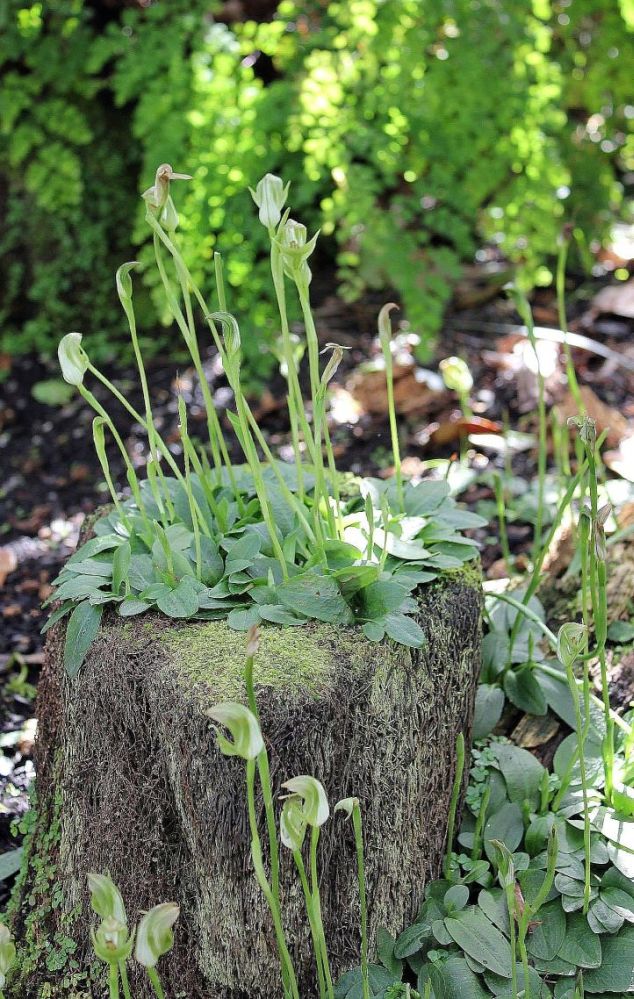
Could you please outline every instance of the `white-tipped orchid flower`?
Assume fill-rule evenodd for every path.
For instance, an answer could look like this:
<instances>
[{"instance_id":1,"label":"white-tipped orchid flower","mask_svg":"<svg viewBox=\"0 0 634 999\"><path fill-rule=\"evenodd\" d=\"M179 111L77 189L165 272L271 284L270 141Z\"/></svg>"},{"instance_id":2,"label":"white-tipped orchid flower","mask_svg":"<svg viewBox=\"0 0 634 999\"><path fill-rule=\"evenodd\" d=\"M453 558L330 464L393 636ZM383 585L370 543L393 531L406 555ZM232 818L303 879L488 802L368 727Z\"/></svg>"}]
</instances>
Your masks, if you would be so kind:
<instances>
[{"instance_id":1,"label":"white-tipped orchid flower","mask_svg":"<svg viewBox=\"0 0 634 999\"><path fill-rule=\"evenodd\" d=\"M206 714L214 720L228 729L232 737L233 742L220 733L217 733L218 746L224 755L233 756L238 756L245 760L255 759L265 747L259 724L254 714L246 706L233 702L225 702L217 705L207 710Z\"/></svg>"},{"instance_id":2,"label":"white-tipped orchid flower","mask_svg":"<svg viewBox=\"0 0 634 999\"><path fill-rule=\"evenodd\" d=\"M180 912L179 906L174 903L163 903L154 907L143 916L138 926L135 950L135 960L146 968L153 968L161 956L169 952L173 946L174 938L172 928L178 917Z\"/></svg>"},{"instance_id":3,"label":"white-tipped orchid flower","mask_svg":"<svg viewBox=\"0 0 634 999\"><path fill-rule=\"evenodd\" d=\"M314 827L322 826L329 818L330 810L326 792L321 782L312 776L300 775L289 780L282 785L287 790L295 800L301 800L302 812L306 823Z\"/></svg>"},{"instance_id":4,"label":"white-tipped orchid flower","mask_svg":"<svg viewBox=\"0 0 634 999\"><path fill-rule=\"evenodd\" d=\"M81 345L82 335L76 332L71 332L63 337L58 346L58 357L64 379L69 385L80 386L83 382L84 376L89 364L88 356Z\"/></svg>"},{"instance_id":5,"label":"white-tipped orchid flower","mask_svg":"<svg viewBox=\"0 0 634 999\"><path fill-rule=\"evenodd\" d=\"M281 212L288 194L289 184L284 185L282 179L268 172L258 183L255 190L249 188L252 197L259 210L259 221L270 231L277 227L281 219Z\"/></svg>"}]
</instances>

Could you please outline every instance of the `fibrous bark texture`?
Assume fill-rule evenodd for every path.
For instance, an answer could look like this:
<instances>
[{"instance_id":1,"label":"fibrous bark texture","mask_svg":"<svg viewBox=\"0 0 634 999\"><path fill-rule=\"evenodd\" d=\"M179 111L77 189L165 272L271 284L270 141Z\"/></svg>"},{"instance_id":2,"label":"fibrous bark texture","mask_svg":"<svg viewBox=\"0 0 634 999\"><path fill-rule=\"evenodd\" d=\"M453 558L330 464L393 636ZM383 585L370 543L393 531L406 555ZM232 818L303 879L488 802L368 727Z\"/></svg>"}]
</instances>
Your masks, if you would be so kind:
<instances>
[{"instance_id":1,"label":"fibrous bark texture","mask_svg":"<svg viewBox=\"0 0 634 999\"><path fill-rule=\"evenodd\" d=\"M128 622L109 617L78 676L69 681L61 663L62 627L53 629L40 695L37 764L38 816L20 889L22 912L16 919L24 969L8 996L103 995L93 971L82 987L83 975L91 961L86 874L108 871L122 891L130 922L151 905L172 899L182 906L174 950L159 966L169 998L268 999L282 995L272 925L250 865L244 762L221 756L204 709L222 700L244 700L244 637L220 622L178 625L157 617ZM469 737L479 662L481 591L477 572L472 568L447 576L419 593L420 621L428 637L425 649L415 652L391 643L370 644L359 631L315 624L300 628L265 627L254 674L275 794L286 778L309 773L321 779L332 803L355 794L363 810L371 941L379 924L397 934L417 913L426 879L438 874L444 848L458 733ZM323 827L319 855L324 923L335 975L359 963L359 906L352 827L339 813ZM282 896L288 937L300 978L302 998L314 995L314 972L307 919L290 855L282 858ZM28 925L29 906L39 904L32 866L46 848L59 903L46 909L37 944ZM78 965L70 986L47 966L47 946L62 933L77 945L65 969ZM132 971L134 995L151 996L144 978Z\"/></svg>"}]
</instances>

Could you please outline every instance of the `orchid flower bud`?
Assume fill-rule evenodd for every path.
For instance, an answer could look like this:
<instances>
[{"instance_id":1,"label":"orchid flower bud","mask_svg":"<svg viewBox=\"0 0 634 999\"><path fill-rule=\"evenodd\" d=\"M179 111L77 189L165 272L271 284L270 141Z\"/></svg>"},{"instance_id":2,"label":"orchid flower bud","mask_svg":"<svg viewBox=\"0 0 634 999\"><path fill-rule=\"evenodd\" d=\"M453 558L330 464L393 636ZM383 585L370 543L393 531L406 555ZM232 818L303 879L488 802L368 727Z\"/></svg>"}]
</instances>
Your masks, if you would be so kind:
<instances>
[{"instance_id":1,"label":"orchid flower bud","mask_svg":"<svg viewBox=\"0 0 634 999\"><path fill-rule=\"evenodd\" d=\"M302 849L307 827L307 823L302 805L301 800L293 795L285 799L280 816L280 836L282 844L294 852L298 852Z\"/></svg>"},{"instance_id":2,"label":"orchid flower bud","mask_svg":"<svg viewBox=\"0 0 634 999\"><path fill-rule=\"evenodd\" d=\"M607 558L607 551L605 535L605 524L612 510L611 504L607 503L598 510L593 531L595 552L596 556L599 561L605 562Z\"/></svg>"},{"instance_id":3,"label":"orchid flower bud","mask_svg":"<svg viewBox=\"0 0 634 999\"><path fill-rule=\"evenodd\" d=\"M161 956L169 952L173 946L174 938L172 927L179 916L180 910L178 905L174 903L163 903L154 907L143 916L138 927L135 951L135 960L146 968L153 968Z\"/></svg>"},{"instance_id":4,"label":"orchid flower bud","mask_svg":"<svg viewBox=\"0 0 634 999\"><path fill-rule=\"evenodd\" d=\"M453 356L440 361L439 367L446 387L450 390L456 392L459 396L467 395L473 387L473 378L466 362L460 357Z\"/></svg>"},{"instance_id":5,"label":"orchid flower bud","mask_svg":"<svg viewBox=\"0 0 634 999\"><path fill-rule=\"evenodd\" d=\"M592 418L588 416L582 417L570 417L567 421L567 426L574 426L578 428L581 440L587 445L593 448L596 443L596 421Z\"/></svg>"},{"instance_id":6,"label":"orchid flower bud","mask_svg":"<svg viewBox=\"0 0 634 999\"><path fill-rule=\"evenodd\" d=\"M332 350L332 354L321 376L321 383L324 389L335 375L343 357L345 350L350 349L335 343L328 343L321 352L322 354L329 350Z\"/></svg>"},{"instance_id":7,"label":"orchid flower bud","mask_svg":"<svg viewBox=\"0 0 634 999\"><path fill-rule=\"evenodd\" d=\"M360 803L358 797L350 797L345 799L341 799L334 807L334 812L343 811L347 819L351 818L355 809L359 807Z\"/></svg>"},{"instance_id":8,"label":"orchid flower bud","mask_svg":"<svg viewBox=\"0 0 634 999\"><path fill-rule=\"evenodd\" d=\"M212 321L222 323L223 329L223 336L227 353L229 357L234 357L239 354L241 347L241 337L238 323L234 316L227 312L219 311L211 314L209 317Z\"/></svg>"},{"instance_id":9,"label":"orchid flower bud","mask_svg":"<svg viewBox=\"0 0 634 999\"><path fill-rule=\"evenodd\" d=\"M324 787L316 778L305 775L300 775L285 782L282 786L289 791L295 800L301 799L304 819L307 824L315 827L323 825L329 817L330 813L329 805Z\"/></svg>"},{"instance_id":10,"label":"orchid flower bud","mask_svg":"<svg viewBox=\"0 0 634 999\"><path fill-rule=\"evenodd\" d=\"M108 916L99 926L96 931L91 929L91 938L96 955L101 960L110 965L117 965L122 961L127 961L132 951L134 940L134 933L130 934L127 925L112 916Z\"/></svg>"},{"instance_id":11,"label":"orchid flower bud","mask_svg":"<svg viewBox=\"0 0 634 999\"><path fill-rule=\"evenodd\" d=\"M246 656L249 658L253 658L258 653L261 636L261 632L258 625L252 625L247 632Z\"/></svg>"},{"instance_id":12,"label":"orchid flower bud","mask_svg":"<svg viewBox=\"0 0 634 999\"><path fill-rule=\"evenodd\" d=\"M587 629L584 624L572 622L569 622L561 626L558 633L557 640L557 656L561 663L568 669L572 668L576 660L582 653L585 647L587 636Z\"/></svg>"},{"instance_id":13,"label":"orchid flower bud","mask_svg":"<svg viewBox=\"0 0 634 999\"><path fill-rule=\"evenodd\" d=\"M289 278L295 280L302 279L305 283L309 284L312 276L306 260L313 252L319 235L319 231L307 242L307 228L301 223L289 218L279 228L277 241L280 251L285 272Z\"/></svg>"},{"instance_id":14,"label":"orchid flower bud","mask_svg":"<svg viewBox=\"0 0 634 999\"><path fill-rule=\"evenodd\" d=\"M494 847L497 855L498 871L498 878L502 889L515 885L515 867L512 855L504 843L493 838L490 842Z\"/></svg>"},{"instance_id":15,"label":"orchid flower bud","mask_svg":"<svg viewBox=\"0 0 634 999\"><path fill-rule=\"evenodd\" d=\"M392 337L392 331L390 313L395 309L400 308L394 303L386 303L380 310L377 321L380 345L384 354L390 354Z\"/></svg>"},{"instance_id":16,"label":"orchid flower bud","mask_svg":"<svg viewBox=\"0 0 634 999\"><path fill-rule=\"evenodd\" d=\"M131 261L123 264L119 267L116 273L116 285L118 296L123 307L126 312L132 301L133 289L132 280L129 272L138 265L138 261Z\"/></svg>"},{"instance_id":17,"label":"orchid flower bud","mask_svg":"<svg viewBox=\"0 0 634 999\"><path fill-rule=\"evenodd\" d=\"M64 380L69 384L76 386L81 385L89 363L88 357L81 345L82 335L75 331L64 336L58 345L58 357Z\"/></svg>"},{"instance_id":18,"label":"orchid flower bud","mask_svg":"<svg viewBox=\"0 0 634 999\"><path fill-rule=\"evenodd\" d=\"M143 193L142 196L149 208L154 209L154 214L158 214L158 210L162 209L168 201L170 189L170 181L175 180L192 180L190 175L175 173L170 164L165 163L160 165L156 171L154 184Z\"/></svg>"},{"instance_id":19,"label":"orchid flower bud","mask_svg":"<svg viewBox=\"0 0 634 999\"><path fill-rule=\"evenodd\" d=\"M127 924L127 917L122 897L118 889L109 876L90 872L88 876L88 885L91 896L91 904L93 911L104 920L111 917L116 919L119 923Z\"/></svg>"},{"instance_id":20,"label":"orchid flower bud","mask_svg":"<svg viewBox=\"0 0 634 999\"><path fill-rule=\"evenodd\" d=\"M225 702L206 710L207 715L228 729L234 741L231 741L221 734L217 734L218 746L223 754L229 756L238 756L245 760L255 759L265 747L259 724L254 714L246 706L233 702Z\"/></svg>"},{"instance_id":21,"label":"orchid flower bud","mask_svg":"<svg viewBox=\"0 0 634 999\"><path fill-rule=\"evenodd\" d=\"M268 172L258 183L255 190L248 188L256 205L259 209L259 221L270 231L275 229L281 220L281 211L284 206L287 197L290 184L288 183L284 186L282 179Z\"/></svg>"},{"instance_id":22,"label":"orchid flower bud","mask_svg":"<svg viewBox=\"0 0 634 999\"><path fill-rule=\"evenodd\" d=\"M16 951L11 932L5 924L0 923L0 989L4 987L6 983L6 977L15 960L16 955Z\"/></svg>"}]
</instances>

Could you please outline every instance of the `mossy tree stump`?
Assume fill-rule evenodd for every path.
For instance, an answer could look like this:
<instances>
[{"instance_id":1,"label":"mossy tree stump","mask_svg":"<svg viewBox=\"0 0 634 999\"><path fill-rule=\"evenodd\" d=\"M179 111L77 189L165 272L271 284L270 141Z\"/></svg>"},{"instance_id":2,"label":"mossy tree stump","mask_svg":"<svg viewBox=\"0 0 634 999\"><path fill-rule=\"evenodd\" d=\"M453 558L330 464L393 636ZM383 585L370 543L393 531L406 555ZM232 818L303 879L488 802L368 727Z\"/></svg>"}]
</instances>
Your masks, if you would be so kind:
<instances>
[{"instance_id":1,"label":"mossy tree stump","mask_svg":"<svg viewBox=\"0 0 634 999\"><path fill-rule=\"evenodd\" d=\"M245 639L221 622L180 625L156 617L124 621L110 615L77 678L68 680L61 664L63 625L52 629L39 699L40 728L37 746L38 816L19 893L22 974L7 996L103 995L102 981L70 974L72 960L85 970L93 959L87 930L93 921L86 892L87 871L109 871L125 897L130 921L157 902L175 900L182 906L173 953L160 964L169 998L267 999L282 995L271 923L251 870L243 762L220 755L204 709L221 700L245 699L242 674ZM313 624L298 628L265 627L254 674L276 794L283 780L303 772L321 779L332 803L351 794L359 797L363 808L371 940L380 924L397 934L417 912L426 880L438 874L444 849L458 732L469 737L479 662L481 594L478 572L472 567L445 576L419 593L420 619L429 641L420 653L386 642L376 645L365 640L360 630ZM359 963L359 909L352 830L339 814L324 827L320 844L321 884L324 920L335 974ZM304 998L314 994L309 933L291 857L283 856L283 907ZM46 904L35 870L46 849L57 905ZM59 934L77 944L62 970L49 970ZM134 981L136 997L151 995L143 977ZM59 824L59 834L51 844L52 821ZM33 909L42 903L42 919L34 920Z\"/></svg>"}]
</instances>

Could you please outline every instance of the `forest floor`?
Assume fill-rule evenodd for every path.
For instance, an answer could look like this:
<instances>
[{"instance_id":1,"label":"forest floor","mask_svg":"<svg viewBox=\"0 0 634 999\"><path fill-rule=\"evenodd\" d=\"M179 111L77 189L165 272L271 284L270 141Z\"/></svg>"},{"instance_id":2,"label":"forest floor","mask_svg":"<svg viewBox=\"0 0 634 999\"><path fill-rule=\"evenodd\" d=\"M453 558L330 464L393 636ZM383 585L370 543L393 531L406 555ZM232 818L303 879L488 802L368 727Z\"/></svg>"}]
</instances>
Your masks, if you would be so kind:
<instances>
[{"instance_id":1,"label":"forest floor","mask_svg":"<svg viewBox=\"0 0 634 999\"><path fill-rule=\"evenodd\" d=\"M56 396L61 385L56 363L20 358L5 361L4 381L0 384L0 852L16 845L9 828L28 808L28 789L34 775L32 757L36 687L44 650L40 630L48 614L40 607L64 561L76 545L83 519L107 499L91 436L92 413L78 395L59 402ZM415 339L406 327L399 332L395 357L396 401L401 417L401 445L407 474L424 475L436 459L455 458L454 479L463 501L490 519L490 527L481 533L483 567L489 580L506 575L497 526L492 472L505 470L509 545L519 567L533 537L537 381L532 347L518 328L519 320L506 295L480 270L467 275L448 314L433 358L425 366L414 359ZM572 351L587 410L608 433L605 460L617 505L634 507L634 281L607 284L605 278L571 286L569 298L569 329L588 342ZM333 384L330 420L338 467L359 474L390 474L390 443L383 373L377 369L376 317L382 301L370 298L354 307L326 297L315 312L321 342L337 342L349 348ZM188 404L192 437L197 423L204 436L204 412L194 372L160 356L148 366L153 406L160 431L178 454L177 393L183 393ZM539 361L546 378L547 405L555 428L563 426L574 411L567 389L562 345L540 338ZM252 402L273 451L286 458L290 445L280 376ZM470 414L466 419L439 376L438 361L453 354L467 361L474 380ZM121 408L115 420L135 464L144 465L146 443L140 429ZM558 329L556 302L551 290L537 293L532 299L536 327ZM133 366L106 372L139 410L143 405ZM219 410L231 404L231 396L214 356L209 355L205 365ZM114 449L110 455L115 481L124 485L121 458ZM633 655L628 678L623 682L622 698L632 694ZM99 385L94 394L106 400Z\"/></svg>"}]
</instances>

